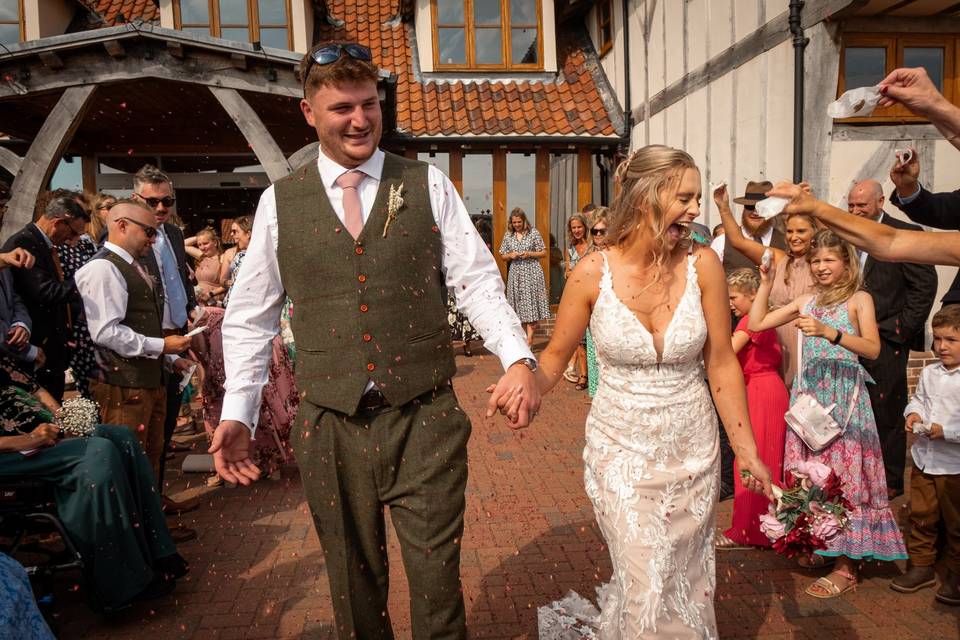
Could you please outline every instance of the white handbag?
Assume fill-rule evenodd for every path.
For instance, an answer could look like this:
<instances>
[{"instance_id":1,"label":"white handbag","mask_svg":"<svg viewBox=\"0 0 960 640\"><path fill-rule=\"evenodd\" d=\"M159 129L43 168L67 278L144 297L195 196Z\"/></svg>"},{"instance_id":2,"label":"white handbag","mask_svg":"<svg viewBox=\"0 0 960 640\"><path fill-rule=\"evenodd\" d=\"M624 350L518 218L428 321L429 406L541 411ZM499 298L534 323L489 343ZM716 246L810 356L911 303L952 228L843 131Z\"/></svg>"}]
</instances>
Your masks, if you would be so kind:
<instances>
[{"instance_id":1,"label":"white handbag","mask_svg":"<svg viewBox=\"0 0 960 640\"><path fill-rule=\"evenodd\" d=\"M831 412L836 408L836 404L831 404L825 407L820 404L813 393L802 390L803 380L803 353L802 346L803 334L798 330L798 346L797 393L796 398L784 416L787 424L812 452L818 452L825 448L842 435L852 415L859 393L860 382L859 377L853 393L846 420L842 427L833 419Z\"/></svg>"}]
</instances>

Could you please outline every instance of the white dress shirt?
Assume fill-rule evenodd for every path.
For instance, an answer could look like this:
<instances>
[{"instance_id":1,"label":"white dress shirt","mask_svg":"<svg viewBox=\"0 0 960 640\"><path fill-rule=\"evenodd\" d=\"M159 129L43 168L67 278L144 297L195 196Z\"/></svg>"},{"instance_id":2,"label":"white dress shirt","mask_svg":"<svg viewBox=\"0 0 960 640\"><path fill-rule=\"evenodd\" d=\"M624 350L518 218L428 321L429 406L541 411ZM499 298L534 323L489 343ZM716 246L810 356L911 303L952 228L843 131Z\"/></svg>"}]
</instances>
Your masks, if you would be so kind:
<instances>
[{"instance_id":1,"label":"white dress shirt","mask_svg":"<svg viewBox=\"0 0 960 640\"><path fill-rule=\"evenodd\" d=\"M104 259L91 259L75 273L75 281L83 302L89 333L94 344L109 349L122 357L129 358L139 357L157 359L162 355L164 344L163 337L147 337L120 323L126 315L128 296L126 281L117 266ZM134 259L127 251L115 244L108 241L103 246L123 259L129 264L133 264Z\"/></svg>"},{"instance_id":2,"label":"white dress shirt","mask_svg":"<svg viewBox=\"0 0 960 640\"><path fill-rule=\"evenodd\" d=\"M726 241L726 234L723 234L712 240L710 247L718 256L721 261L723 261ZM771 224L761 237L761 241L764 246L769 246L772 239L774 228ZM749 231L746 227L741 226L741 230L744 236L748 238L753 238L753 233Z\"/></svg>"},{"instance_id":3,"label":"white dress shirt","mask_svg":"<svg viewBox=\"0 0 960 640\"><path fill-rule=\"evenodd\" d=\"M917 466L926 473L933 475L951 475L960 474L960 367L949 370L940 363L925 366L921 372L917 388L904 412L905 417L912 413L917 413L925 424L937 423L943 426L944 440L933 440L924 435L919 435L911 449L913 459Z\"/></svg>"},{"instance_id":4,"label":"white dress shirt","mask_svg":"<svg viewBox=\"0 0 960 640\"><path fill-rule=\"evenodd\" d=\"M260 198L244 263L234 284L223 322L223 346L226 382L221 420L238 420L255 431L263 386L267 382L272 340L279 330L279 319L285 295L277 260L278 229L274 188L271 184ZM483 337L486 348L498 356L504 369L524 358L533 358L518 317L505 299L503 280L494 259L477 232L454 186L442 172L431 165L428 170L428 187L433 216L441 235L445 281L460 310ZM355 168L366 175L358 188L364 224L368 220L378 191L385 153L378 149L367 161ZM318 169L323 186L334 212L343 223L342 190L334 181L348 169L330 159L321 151L318 158ZM323 261L315 264L317 287L323 287Z\"/></svg>"}]
</instances>

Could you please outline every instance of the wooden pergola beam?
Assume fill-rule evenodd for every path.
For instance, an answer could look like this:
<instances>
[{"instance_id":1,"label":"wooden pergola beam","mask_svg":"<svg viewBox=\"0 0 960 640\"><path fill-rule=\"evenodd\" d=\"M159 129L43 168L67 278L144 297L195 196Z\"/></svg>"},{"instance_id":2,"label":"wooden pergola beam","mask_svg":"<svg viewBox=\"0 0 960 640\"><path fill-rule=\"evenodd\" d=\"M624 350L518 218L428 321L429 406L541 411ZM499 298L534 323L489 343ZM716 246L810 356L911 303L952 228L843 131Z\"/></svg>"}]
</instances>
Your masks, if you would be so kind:
<instances>
[{"instance_id":1,"label":"wooden pergola beam","mask_svg":"<svg viewBox=\"0 0 960 640\"><path fill-rule=\"evenodd\" d=\"M236 90L212 86L208 88L241 131L257 157L271 181L276 181L290 173L291 167L283 153L258 115Z\"/></svg>"},{"instance_id":2,"label":"wooden pergola beam","mask_svg":"<svg viewBox=\"0 0 960 640\"><path fill-rule=\"evenodd\" d=\"M39 54L38 56L45 66L53 70L60 70L65 66L61 58L57 53L51 51L47 51Z\"/></svg>"},{"instance_id":3,"label":"wooden pergola beam","mask_svg":"<svg viewBox=\"0 0 960 640\"><path fill-rule=\"evenodd\" d=\"M126 56L126 50L122 43L118 40L110 40L103 43L104 48L112 58L122 58Z\"/></svg>"},{"instance_id":4,"label":"wooden pergola beam","mask_svg":"<svg viewBox=\"0 0 960 640\"><path fill-rule=\"evenodd\" d=\"M204 50L190 50L190 55L180 59L172 48L155 49L151 59L144 58L128 46L124 57L116 58L105 56L93 49L62 58L64 63L69 65L72 73L64 73L36 63L29 66L30 76L23 83L28 91L27 95L85 85L111 83L148 78L166 80L297 98L302 97L302 89L291 67L275 65L271 67L250 64L247 70L236 69L229 63L229 56ZM12 86L6 83L0 83L0 99L19 96ZM15 67L0 58L0 75L21 70L22 61ZM273 77L267 69L273 69L278 76Z\"/></svg>"},{"instance_id":5,"label":"wooden pergola beam","mask_svg":"<svg viewBox=\"0 0 960 640\"><path fill-rule=\"evenodd\" d=\"M292 170L297 168L318 157L319 149L319 141L308 143L308 144L302 147L288 158L288 163Z\"/></svg>"},{"instance_id":6,"label":"wooden pergola beam","mask_svg":"<svg viewBox=\"0 0 960 640\"><path fill-rule=\"evenodd\" d=\"M11 189L12 196L0 228L0 242L4 242L7 238L32 220L36 201L41 191L46 185L82 119L96 86L88 85L66 89L40 128L20 166Z\"/></svg>"},{"instance_id":7,"label":"wooden pergola beam","mask_svg":"<svg viewBox=\"0 0 960 640\"><path fill-rule=\"evenodd\" d=\"M0 147L0 166L15 177L18 174L22 165L23 159L11 150L5 147Z\"/></svg>"}]
</instances>

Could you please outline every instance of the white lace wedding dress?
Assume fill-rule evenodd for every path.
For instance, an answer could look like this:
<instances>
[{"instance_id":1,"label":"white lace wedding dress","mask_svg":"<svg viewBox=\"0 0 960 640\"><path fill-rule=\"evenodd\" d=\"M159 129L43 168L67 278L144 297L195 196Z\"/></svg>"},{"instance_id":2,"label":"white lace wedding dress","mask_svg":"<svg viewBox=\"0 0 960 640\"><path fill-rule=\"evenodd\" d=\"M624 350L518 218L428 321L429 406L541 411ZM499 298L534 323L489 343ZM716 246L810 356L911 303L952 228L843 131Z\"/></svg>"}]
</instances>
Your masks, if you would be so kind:
<instances>
[{"instance_id":1,"label":"white lace wedding dress","mask_svg":"<svg viewBox=\"0 0 960 640\"><path fill-rule=\"evenodd\" d=\"M717 638L713 601L715 590L714 532L718 482L718 426L703 372L702 351L707 333L693 256L689 256L685 289L664 335L662 357L658 357L651 334L614 293L609 265L604 254L604 271L590 324L600 370L599 387L586 422L585 487L611 554L613 574L610 582L597 590L600 610L572 591L563 599L538 610L540 640L672 638Z\"/></svg>"}]
</instances>

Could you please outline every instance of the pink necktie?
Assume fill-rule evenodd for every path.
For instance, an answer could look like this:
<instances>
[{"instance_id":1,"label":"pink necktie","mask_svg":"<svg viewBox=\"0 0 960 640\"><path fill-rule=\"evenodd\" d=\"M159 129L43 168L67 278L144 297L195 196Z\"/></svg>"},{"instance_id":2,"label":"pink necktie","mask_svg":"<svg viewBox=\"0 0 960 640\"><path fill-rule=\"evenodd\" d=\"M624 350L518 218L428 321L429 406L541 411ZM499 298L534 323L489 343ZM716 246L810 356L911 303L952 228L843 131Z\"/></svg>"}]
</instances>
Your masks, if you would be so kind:
<instances>
[{"instance_id":1,"label":"pink necktie","mask_svg":"<svg viewBox=\"0 0 960 640\"><path fill-rule=\"evenodd\" d=\"M136 260L133 260L133 265L138 272L148 285L152 292L154 288L154 282L152 277L148 273L146 269L143 264Z\"/></svg>"},{"instance_id":2,"label":"pink necktie","mask_svg":"<svg viewBox=\"0 0 960 640\"><path fill-rule=\"evenodd\" d=\"M344 216L344 226L355 240L363 230L362 206L357 188L365 176L364 172L351 170L346 172L337 178L336 183L342 190L342 200Z\"/></svg>"}]
</instances>

